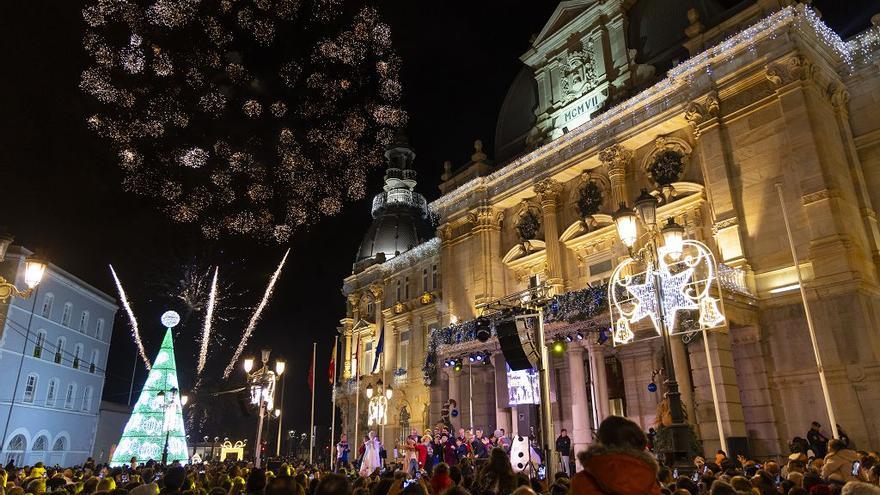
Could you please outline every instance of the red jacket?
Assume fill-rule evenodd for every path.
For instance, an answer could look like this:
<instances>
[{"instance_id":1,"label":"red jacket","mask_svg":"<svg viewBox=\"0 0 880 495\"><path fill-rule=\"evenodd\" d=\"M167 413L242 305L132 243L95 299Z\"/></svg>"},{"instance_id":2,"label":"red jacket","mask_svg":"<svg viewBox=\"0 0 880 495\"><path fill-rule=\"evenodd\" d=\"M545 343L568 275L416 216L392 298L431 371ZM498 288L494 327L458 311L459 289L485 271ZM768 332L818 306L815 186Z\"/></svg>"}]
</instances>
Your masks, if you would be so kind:
<instances>
[{"instance_id":1,"label":"red jacket","mask_svg":"<svg viewBox=\"0 0 880 495\"><path fill-rule=\"evenodd\" d=\"M443 491L447 489L453 485L453 480L445 473L444 473L433 476L431 479L431 495L440 495Z\"/></svg>"},{"instance_id":2,"label":"red jacket","mask_svg":"<svg viewBox=\"0 0 880 495\"><path fill-rule=\"evenodd\" d=\"M597 445L577 455L584 469L572 477L569 495L660 495L661 491L657 478L658 467L656 462L647 451Z\"/></svg>"},{"instance_id":3,"label":"red jacket","mask_svg":"<svg viewBox=\"0 0 880 495\"><path fill-rule=\"evenodd\" d=\"M424 444L418 443L415 447L417 451L418 464L420 469L424 468L427 457L427 452L428 454L427 448Z\"/></svg>"}]
</instances>

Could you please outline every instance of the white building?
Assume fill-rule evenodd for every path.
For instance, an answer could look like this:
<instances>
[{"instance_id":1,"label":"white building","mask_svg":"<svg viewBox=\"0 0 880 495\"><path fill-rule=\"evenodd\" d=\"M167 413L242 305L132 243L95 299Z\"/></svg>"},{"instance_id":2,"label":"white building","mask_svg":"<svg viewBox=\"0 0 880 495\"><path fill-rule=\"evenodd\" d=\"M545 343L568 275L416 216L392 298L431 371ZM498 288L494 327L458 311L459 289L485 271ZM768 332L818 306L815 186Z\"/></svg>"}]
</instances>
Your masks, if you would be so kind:
<instances>
[{"instance_id":1,"label":"white building","mask_svg":"<svg viewBox=\"0 0 880 495\"><path fill-rule=\"evenodd\" d=\"M5 464L12 460L18 465L28 465L41 461L50 465L74 465L83 463L92 453L114 319L117 308L115 299L60 268L50 263L41 282L28 299L14 297L0 305L2 324L0 338L0 408L1 460ZM13 245L0 265L0 274L20 288L24 288L25 259L31 252Z\"/></svg>"}]
</instances>

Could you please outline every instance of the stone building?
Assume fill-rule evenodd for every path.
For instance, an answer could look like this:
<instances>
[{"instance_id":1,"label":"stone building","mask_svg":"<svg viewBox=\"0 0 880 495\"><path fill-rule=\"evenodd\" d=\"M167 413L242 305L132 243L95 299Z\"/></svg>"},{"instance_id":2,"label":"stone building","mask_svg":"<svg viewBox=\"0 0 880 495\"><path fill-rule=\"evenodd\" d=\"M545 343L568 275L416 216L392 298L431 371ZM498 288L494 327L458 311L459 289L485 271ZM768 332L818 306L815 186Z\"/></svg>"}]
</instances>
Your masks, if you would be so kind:
<instances>
[{"instance_id":1,"label":"stone building","mask_svg":"<svg viewBox=\"0 0 880 495\"><path fill-rule=\"evenodd\" d=\"M453 398L460 412L453 425L514 429L525 410L508 402L506 369L495 336L484 344L474 339L472 323L485 304L540 285L579 308L580 318L548 318L547 338L567 341L566 351L551 358L551 399L554 425L571 431L576 450L592 442L592 431L607 414L624 414L648 429L656 423L661 393L648 390L663 359L658 338L615 347L603 337L610 317L599 299L615 264L626 254L610 217L622 202L630 205L643 187L662 199L657 222L672 218L685 228L685 237L705 242L715 254L728 324L708 335L725 437L745 440L752 455L779 455L793 436L803 436L814 419L830 429L775 184L781 185L837 420L858 446L880 446L880 349L878 271L880 232L873 203L880 201L880 150L880 26L842 42L809 6L784 0L744 2L684 2L661 2L568 0L561 3L521 59L526 65L509 92L497 128L494 166L478 144L473 160L455 172L447 164L440 198L429 205L437 226L434 240L412 233L420 219L413 213L387 218L398 230L388 235L385 211L396 188L389 183L374 203L374 223L344 289L350 308L340 330L345 337L346 383L338 390L349 433L356 368L361 388L382 376L371 369L378 332L385 334L386 379L401 387L389 402L389 437L400 436L400 412L405 404L407 424L422 428L439 420L443 403ZM708 451L720 445L702 340L673 336L672 355L686 411ZM471 364L470 356L491 354L488 364ZM671 172L655 165L673 158ZM393 183L397 168L390 168L385 180ZM414 212L422 203L406 200ZM458 359L465 366L445 366ZM366 397L359 398L362 416Z\"/></svg>"}]
</instances>

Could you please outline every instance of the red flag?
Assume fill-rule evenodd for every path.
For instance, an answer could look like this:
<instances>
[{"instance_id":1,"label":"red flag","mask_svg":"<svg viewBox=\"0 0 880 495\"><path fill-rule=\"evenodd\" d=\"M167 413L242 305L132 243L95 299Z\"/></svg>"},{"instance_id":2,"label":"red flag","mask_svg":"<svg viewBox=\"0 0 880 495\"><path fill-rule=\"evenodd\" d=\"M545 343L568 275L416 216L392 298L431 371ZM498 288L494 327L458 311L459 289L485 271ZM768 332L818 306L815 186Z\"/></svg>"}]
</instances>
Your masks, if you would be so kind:
<instances>
[{"instance_id":1,"label":"red flag","mask_svg":"<svg viewBox=\"0 0 880 495\"><path fill-rule=\"evenodd\" d=\"M334 342L334 346L332 351L328 370L328 374L329 382L331 386L334 384L335 378L336 362L337 350L337 346Z\"/></svg>"},{"instance_id":2,"label":"red flag","mask_svg":"<svg viewBox=\"0 0 880 495\"><path fill-rule=\"evenodd\" d=\"M314 391L314 368L315 364L313 358L313 362L309 370L308 377L308 381L309 387L311 391Z\"/></svg>"}]
</instances>

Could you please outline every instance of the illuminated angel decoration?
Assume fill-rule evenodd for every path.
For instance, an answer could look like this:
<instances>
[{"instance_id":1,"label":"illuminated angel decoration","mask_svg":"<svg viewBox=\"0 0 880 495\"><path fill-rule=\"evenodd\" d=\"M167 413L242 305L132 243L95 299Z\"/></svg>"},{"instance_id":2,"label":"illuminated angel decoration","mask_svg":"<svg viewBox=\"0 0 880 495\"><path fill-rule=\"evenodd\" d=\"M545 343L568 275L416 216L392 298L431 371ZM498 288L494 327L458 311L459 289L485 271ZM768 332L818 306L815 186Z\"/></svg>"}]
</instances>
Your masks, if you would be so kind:
<instances>
[{"instance_id":1,"label":"illuminated angel decoration","mask_svg":"<svg viewBox=\"0 0 880 495\"><path fill-rule=\"evenodd\" d=\"M615 345L631 342L635 336L630 325L649 317L657 333L662 334L664 326L670 334L675 333L679 311L698 311L700 328L711 328L724 324L725 318L718 306L718 300L710 293L717 278L715 258L705 244L692 240L682 240L682 253L675 255L662 247L659 250L659 260L646 259L646 271L636 273L637 260L628 257L614 269L609 286L609 297L613 326L611 334Z\"/></svg>"}]
</instances>

